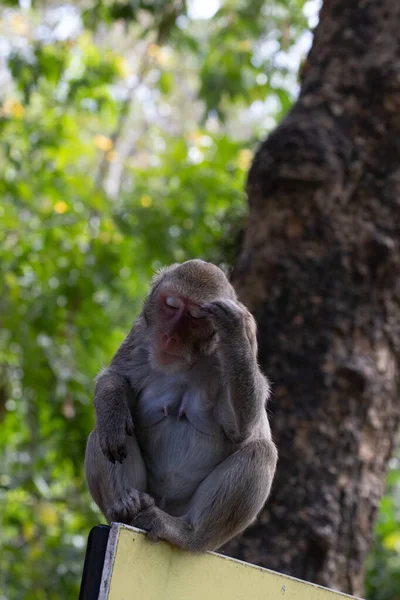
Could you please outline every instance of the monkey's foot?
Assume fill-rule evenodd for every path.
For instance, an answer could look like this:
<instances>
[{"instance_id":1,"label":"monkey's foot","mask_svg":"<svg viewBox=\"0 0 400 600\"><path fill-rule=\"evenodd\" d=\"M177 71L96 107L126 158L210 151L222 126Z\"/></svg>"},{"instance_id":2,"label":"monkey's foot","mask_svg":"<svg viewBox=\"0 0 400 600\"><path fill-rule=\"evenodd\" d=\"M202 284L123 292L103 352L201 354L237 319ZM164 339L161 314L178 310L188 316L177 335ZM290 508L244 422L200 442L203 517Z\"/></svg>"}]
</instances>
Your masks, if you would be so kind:
<instances>
[{"instance_id":1,"label":"monkey's foot","mask_svg":"<svg viewBox=\"0 0 400 600\"><path fill-rule=\"evenodd\" d=\"M197 550L193 527L184 521L182 518L174 517L163 511L156 506L152 506L139 512L131 524L146 531L148 539L155 542L162 540L168 541L172 544L184 549L191 550Z\"/></svg>"},{"instance_id":2,"label":"monkey's foot","mask_svg":"<svg viewBox=\"0 0 400 600\"><path fill-rule=\"evenodd\" d=\"M132 521L139 512L154 506L154 499L147 494L136 490L130 490L114 502L114 503L108 511L107 515L109 522L119 522L131 525Z\"/></svg>"},{"instance_id":3,"label":"monkey's foot","mask_svg":"<svg viewBox=\"0 0 400 600\"><path fill-rule=\"evenodd\" d=\"M147 535L150 540L156 542L163 538L164 530L164 526L163 521L158 512L155 506L152 506L140 511L135 517L131 523L134 526L144 530L147 532Z\"/></svg>"}]
</instances>

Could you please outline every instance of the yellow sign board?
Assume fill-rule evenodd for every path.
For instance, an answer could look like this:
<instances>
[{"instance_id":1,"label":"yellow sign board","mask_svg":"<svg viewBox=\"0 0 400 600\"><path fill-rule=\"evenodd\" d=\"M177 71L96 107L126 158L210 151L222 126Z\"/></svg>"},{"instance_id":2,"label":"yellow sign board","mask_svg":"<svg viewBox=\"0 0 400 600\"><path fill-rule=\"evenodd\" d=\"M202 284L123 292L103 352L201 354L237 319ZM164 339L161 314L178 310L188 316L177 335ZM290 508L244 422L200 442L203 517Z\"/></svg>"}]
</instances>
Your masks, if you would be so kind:
<instances>
[{"instance_id":1,"label":"yellow sign board","mask_svg":"<svg viewBox=\"0 0 400 600\"><path fill-rule=\"evenodd\" d=\"M96 589L95 596L100 600L344 600L352 597L334 591L214 553L194 554L182 551L164 542L156 544L147 540L144 533L132 527L113 523L109 531L98 595ZM90 597L81 593L81 599Z\"/></svg>"}]
</instances>

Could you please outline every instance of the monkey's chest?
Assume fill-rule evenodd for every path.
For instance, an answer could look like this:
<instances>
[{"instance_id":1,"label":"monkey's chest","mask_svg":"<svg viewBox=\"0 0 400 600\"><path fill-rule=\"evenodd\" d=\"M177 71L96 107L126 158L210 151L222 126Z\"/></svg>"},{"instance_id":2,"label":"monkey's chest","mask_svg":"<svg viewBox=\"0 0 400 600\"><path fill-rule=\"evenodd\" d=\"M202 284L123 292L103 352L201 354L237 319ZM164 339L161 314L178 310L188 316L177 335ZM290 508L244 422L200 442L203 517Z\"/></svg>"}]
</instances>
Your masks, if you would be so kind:
<instances>
[{"instance_id":1,"label":"monkey's chest","mask_svg":"<svg viewBox=\"0 0 400 600\"><path fill-rule=\"evenodd\" d=\"M189 398L183 394L176 397L174 402L169 399L167 410L165 406L165 397L153 398L151 403L139 402L136 420L138 424L137 435L147 469L149 493L155 498L157 504L171 514L178 515L186 511L188 503L199 485L212 471L215 467L232 453L233 449L219 425L214 419L211 407L204 406L192 393Z\"/></svg>"}]
</instances>

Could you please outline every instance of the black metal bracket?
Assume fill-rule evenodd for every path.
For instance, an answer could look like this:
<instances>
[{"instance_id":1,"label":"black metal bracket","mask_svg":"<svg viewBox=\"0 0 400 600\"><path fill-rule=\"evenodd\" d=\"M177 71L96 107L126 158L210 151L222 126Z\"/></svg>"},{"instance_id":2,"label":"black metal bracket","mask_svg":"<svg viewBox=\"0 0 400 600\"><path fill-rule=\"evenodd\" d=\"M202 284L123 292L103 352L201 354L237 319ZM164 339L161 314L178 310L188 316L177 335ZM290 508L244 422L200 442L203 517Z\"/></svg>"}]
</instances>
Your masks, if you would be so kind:
<instances>
[{"instance_id":1,"label":"black metal bracket","mask_svg":"<svg viewBox=\"0 0 400 600\"><path fill-rule=\"evenodd\" d=\"M104 562L108 540L110 527L105 525L96 525L89 533L82 576L79 600L98 600L99 593Z\"/></svg>"}]
</instances>

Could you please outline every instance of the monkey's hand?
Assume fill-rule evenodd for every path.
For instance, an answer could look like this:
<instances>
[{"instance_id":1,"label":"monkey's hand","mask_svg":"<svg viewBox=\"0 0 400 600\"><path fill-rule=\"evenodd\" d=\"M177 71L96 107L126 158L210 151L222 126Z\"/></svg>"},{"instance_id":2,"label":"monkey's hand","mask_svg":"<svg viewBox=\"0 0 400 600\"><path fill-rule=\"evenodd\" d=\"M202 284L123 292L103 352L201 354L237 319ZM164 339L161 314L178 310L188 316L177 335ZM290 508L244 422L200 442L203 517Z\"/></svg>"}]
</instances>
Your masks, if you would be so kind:
<instances>
[{"instance_id":1,"label":"monkey's hand","mask_svg":"<svg viewBox=\"0 0 400 600\"><path fill-rule=\"evenodd\" d=\"M256 324L252 315L242 304L223 299L202 304L201 308L208 316L213 323L219 338L218 357L221 363L222 385L226 393L221 394L221 400L217 406L218 419L229 439L238 443L243 441L250 436L255 424L259 422L269 390L266 380L260 371L257 362Z\"/></svg>"},{"instance_id":2,"label":"monkey's hand","mask_svg":"<svg viewBox=\"0 0 400 600\"><path fill-rule=\"evenodd\" d=\"M225 299L220 299L202 304L200 308L210 319L213 323L218 334L219 338L222 343L237 344L242 344L243 342L250 341L247 334L246 319L246 313L251 314L239 303Z\"/></svg>"},{"instance_id":3,"label":"monkey's hand","mask_svg":"<svg viewBox=\"0 0 400 600\"><path fill-rule=\"evenodd\" d=\"M128 381L122 376L110 369L106 369L99 374L96 381L95 396L94 400L96 412L96 428L98 435L100 446L103 453L110 462L115 463L116 460L121 463L127 456L126 435L133 435L133 423L131 414L129 408L129 401L132 396L132 391Z\"/></svg>"},{"instance_id":4,"label":"monkey's hand","mask_svg":"<svg viewBox=\"0 0 400 600\"><path fill-rule=\"evenodd\" d=\"M98 416L96 427L98 434L101 450L108 460L114 464L117 461L122 464L123 460L127 457L127 452L126 435L132 435L134 430L132 417L127 407L120 407L120 411L113 411L109 414Z\"/></svg>"}]
</instances>

